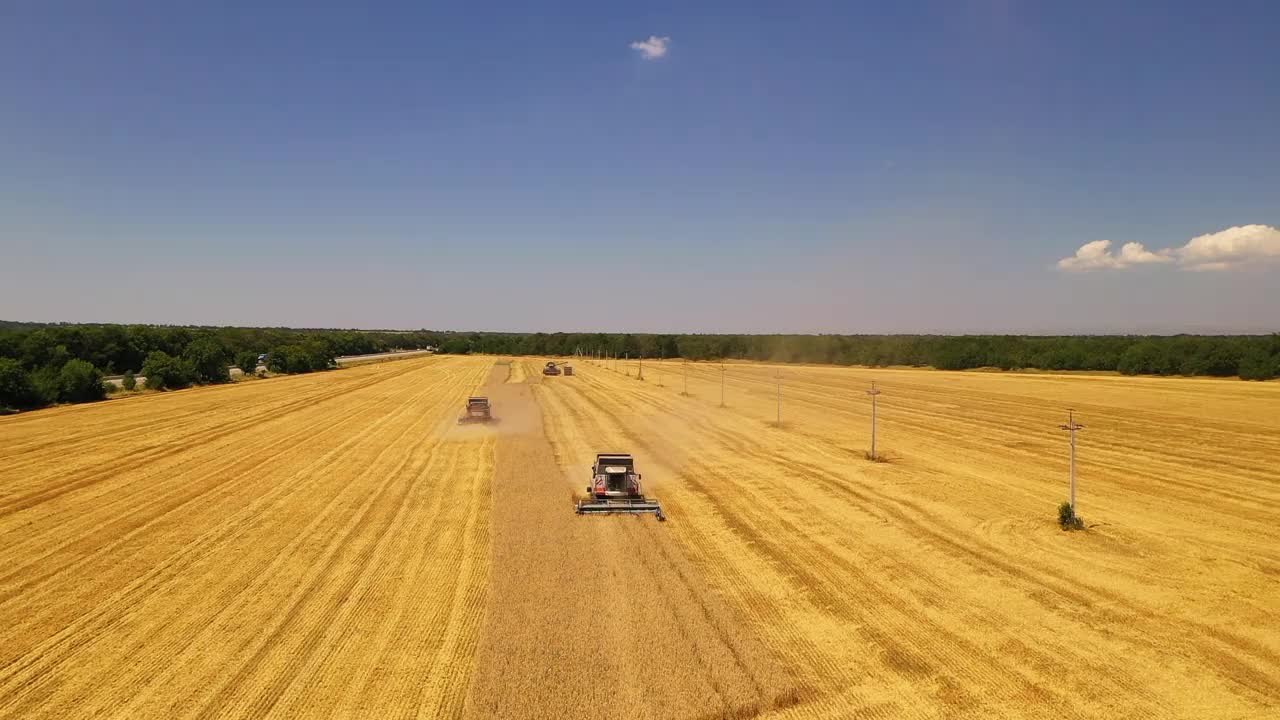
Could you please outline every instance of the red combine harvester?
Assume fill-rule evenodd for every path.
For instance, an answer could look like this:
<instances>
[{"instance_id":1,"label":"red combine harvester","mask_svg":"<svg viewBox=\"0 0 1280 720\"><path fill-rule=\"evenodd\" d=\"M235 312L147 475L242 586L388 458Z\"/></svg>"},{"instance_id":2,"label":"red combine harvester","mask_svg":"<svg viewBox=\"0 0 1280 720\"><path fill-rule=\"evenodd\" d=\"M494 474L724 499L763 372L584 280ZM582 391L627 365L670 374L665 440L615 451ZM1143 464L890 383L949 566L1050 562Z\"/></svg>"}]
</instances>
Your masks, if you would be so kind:
<instances>
[{"instance_id":1,"label":"red combine harvester","mask_svg":"<svg viewBox=\"0 0 1280 720\"><path fill-rule=\"evenodd\" d=\"M487 397L470 397L467 401L465 412L462 416L458 418L458 424L481 423L488 423L492 421L491 406Z\"/></svg>"},{"instance_id":2,"label":"red combine harvester","mask_svg":"<svg viewBox=\"0 0 1280 720\"><path fill-rule=\"evenodd\" d=\"M666 519L658 500L644 497L641 485L641 475L634 471L634 460L631 455L618 453L599 453L592 468L592 484L587 487L588 498L577 500L576 514L654 514L660 522Z\"/></svg>"}]
</instances>

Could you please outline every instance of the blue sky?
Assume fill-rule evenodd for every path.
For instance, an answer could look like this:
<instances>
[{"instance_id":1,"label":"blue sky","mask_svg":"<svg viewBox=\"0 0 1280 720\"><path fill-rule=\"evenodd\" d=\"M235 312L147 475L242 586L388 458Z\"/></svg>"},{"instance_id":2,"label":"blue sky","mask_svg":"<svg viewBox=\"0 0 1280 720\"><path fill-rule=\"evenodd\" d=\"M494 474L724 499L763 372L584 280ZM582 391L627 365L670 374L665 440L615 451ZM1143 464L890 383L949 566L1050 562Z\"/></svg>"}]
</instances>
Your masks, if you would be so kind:
<instances>
[{"instance_id":1,"label":"blue sky","mask_svg":"<svg viewBox=\"0 0 1280 720\"><path fill-rule=\"evenodd\" d=\"M473 329L790 332L1143 332L1280 330L1280 239L1280 64L1275 43L1280 4L1176 2L628 3L260 3L50 2L0 9L0 319ZM664 56L648 58L631 44L666 37ZM1201 235L1210 254L1195 262L1186 244Z\"/></svg>"}]
</instances>

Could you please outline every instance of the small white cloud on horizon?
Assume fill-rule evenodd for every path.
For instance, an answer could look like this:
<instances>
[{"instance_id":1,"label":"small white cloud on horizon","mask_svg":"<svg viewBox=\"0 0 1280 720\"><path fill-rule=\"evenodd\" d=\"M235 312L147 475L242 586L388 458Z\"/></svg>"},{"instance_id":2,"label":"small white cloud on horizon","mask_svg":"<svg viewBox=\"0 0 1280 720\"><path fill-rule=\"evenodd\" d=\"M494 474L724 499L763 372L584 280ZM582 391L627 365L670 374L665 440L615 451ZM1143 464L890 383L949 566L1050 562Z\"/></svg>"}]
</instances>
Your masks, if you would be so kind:
<instances>
[{"instance_id":1,"label":"small white cloud on horizon","mask_svg":"<svg viewBox=\"0 0 1280 720\"><path fill-rule=\"evenodd\" d=\"M669 37L650 36L647 40L639 41L635 41L630 44L630 48L640 51L641 57L647 60L652 60L664 57L668 51L670 41Z\"/></svg>"},{"instance_id":2,"label":"small white cloud on horizon","mask_svg":"<svg viewBox=\"0 0 1280 720\"><path fill-rule=\"evenodd\" d=\"M1057 264L1060 269L1070 271L1084 271L1098 269L1124 269L1134 265L1164 263L1172 261L1171 257L1147 251L1142 243L1132 242L1124 244L1118 254L1114 254L1109 251L1111 240L1098 240L1083 244L1074 256L1061 259Z\"/></svg>"},{"instance_id":3,"label":"small white cloud on horizon","mask_svg":"<svg viewBox=\"0 0 1280 720\"><path fill-rule=\"evenodd\" d=\"M1059 260L1056 267L1065 271L1084 271L1102 269L1123 270L1135 265L1177 262L1179 269L1191 271L1222 271L1280 261L1280 229L1265 225L1255 224L1228 228L1224 230L1195 237L1183 246L1150 252L1141 243L1127 242L1116 255L1109 251L1111 240L1097 240L1086 243L1077 250L1074 256Z\"/></svg>"}]
</instances>

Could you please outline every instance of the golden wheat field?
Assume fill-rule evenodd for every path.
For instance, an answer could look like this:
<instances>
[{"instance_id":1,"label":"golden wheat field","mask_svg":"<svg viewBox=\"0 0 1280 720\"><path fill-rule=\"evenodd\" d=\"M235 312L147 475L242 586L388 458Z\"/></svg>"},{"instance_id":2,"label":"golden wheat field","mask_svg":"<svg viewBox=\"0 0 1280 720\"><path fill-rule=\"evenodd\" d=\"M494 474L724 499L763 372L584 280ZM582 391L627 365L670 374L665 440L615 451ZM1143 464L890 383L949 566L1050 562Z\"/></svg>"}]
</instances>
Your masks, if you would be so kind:
<instances>
[{"instance_id":1,"label":"golden wheat field","mask_svg":"<svg viewBox=\"0 0 1280 720\"><path fill-rule=\"evenodd\" d=\"M1280 383L786 366L649 363L606 368L580 359L574 376L542 378L538 359L427 357L0 417L0 717L717 718L1262 718L1280 715ZM669 517L578 517L571 509L596 451L629 451ZM1066 534L1055 525L1056 505L1066 497L1066 408L1087 426L1079 438L1079 507L1088 531ZM459 426L454 421L471 393L492 397L495 425ZM889 462L868 461L871 380L879 383L878 448ZM776 427L777 373L781 374L782 424Z\"/></svg>"}]
</instances>

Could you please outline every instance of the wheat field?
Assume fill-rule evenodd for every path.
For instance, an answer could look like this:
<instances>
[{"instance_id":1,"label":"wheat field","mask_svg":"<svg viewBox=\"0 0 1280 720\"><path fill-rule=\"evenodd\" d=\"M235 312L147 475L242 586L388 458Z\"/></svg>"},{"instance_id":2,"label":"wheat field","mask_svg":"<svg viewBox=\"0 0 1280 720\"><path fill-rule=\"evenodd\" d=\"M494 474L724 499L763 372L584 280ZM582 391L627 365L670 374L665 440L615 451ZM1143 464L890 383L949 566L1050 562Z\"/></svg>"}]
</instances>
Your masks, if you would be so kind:
<instances>
[{"instance_id":1,"label":"wheat field","mask_svg":"<svg viewBox=\"0 0 1280 720\"><path fill-rule=\"evenodd\" d=\"M0 717L718 718L1275 717L1280 707L1280 383L788 366L654 363L602 366L579 360L575 376L543 378L536 358L428 357L0 417ZM596 451L629 451L669 517L575 517L571 506ZM1066 497L1066 408L1087 426L1079 437L1079 507L1089 529L1067 534L1055 525L1056 505ZM491 396L497 424L462 427L453 421L471 393ZM868 462L871 380L879 383L878 448L888 462Z\"/></svg>"}]
</instances>

